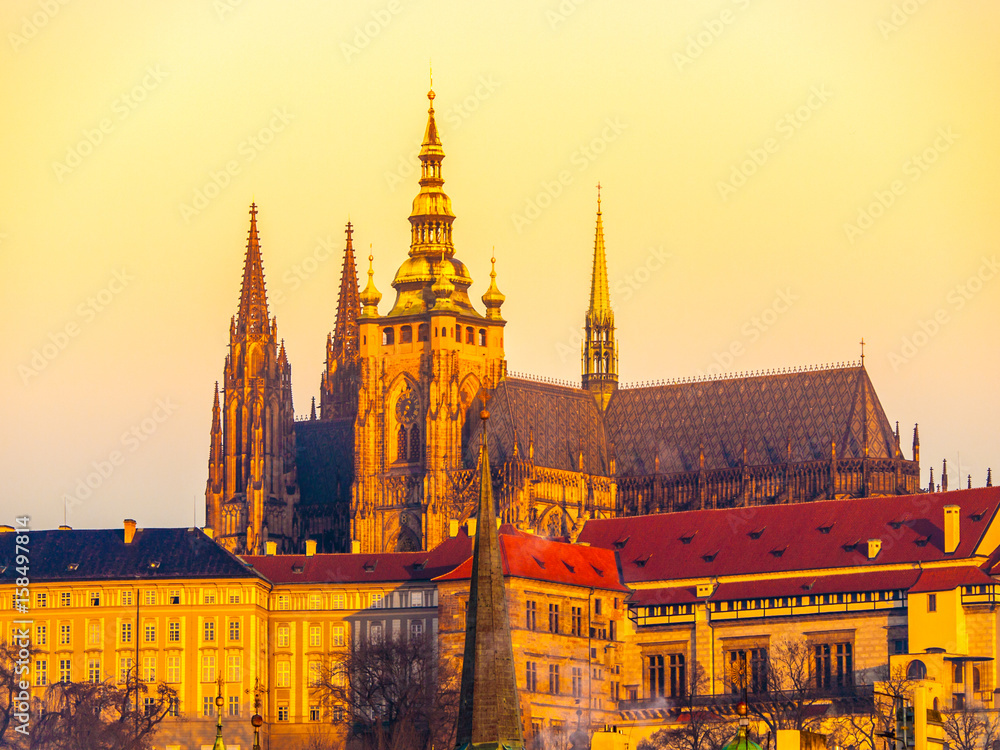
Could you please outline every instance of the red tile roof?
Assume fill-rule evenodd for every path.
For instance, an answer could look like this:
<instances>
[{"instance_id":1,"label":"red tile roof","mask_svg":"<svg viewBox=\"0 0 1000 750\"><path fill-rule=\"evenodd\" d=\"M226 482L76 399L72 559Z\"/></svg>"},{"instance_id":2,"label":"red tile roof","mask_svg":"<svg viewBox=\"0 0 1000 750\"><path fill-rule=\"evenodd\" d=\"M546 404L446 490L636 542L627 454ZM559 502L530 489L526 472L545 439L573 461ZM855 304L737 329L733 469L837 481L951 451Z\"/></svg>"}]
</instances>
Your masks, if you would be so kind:
<instances>
[{"instance_id":1,"label":"red tile roof","mask_svg":"<svg viewBox=\"0 0 1000 750\"><path fill-rule=\"evenodd\" d=\"M507 527L502 527L500 536L501 548L501 559L504 575L605 590L628 591L620 579L615 553L611 550L553 541L521 532L506 533ZM471 573L472 561L470 557L450 572L434 579L440 581L469 579Z\"/></svg>"},{"instance_id":2,"label":"red tile roof","mask_svg":"<svg viewBox=\"0 0 1000 750\"><path fill-rule=\"evenodd\" d=\"M915 585L910 589L910 593L939 592L952 590L961 586L987 584L996 583L993 579L976 566L968 566L927 569L923 571Z\"/></svg>"},{"instance_id":3,"label":"red tile roof","mask_svg":"<svg viewBox=\"0 0 1000 750\"><path fill-rule=\"evenodd\" d=\"M776 572L938 561L971 557L1000 506L1000 486L942 493L811 502L799 504L696 511L587 521L578 541L619 552L624 581L631 583ZM952 504L961 506L960 545L952 555L943 552L943 506ZM881 539L881 550L873 560L867 560L867 539Z\"/></svg>"},{"instance_id":4,"label":"red tile roof","mask_svg":"<svg viewBox=\"0 0 1000 750\"><path fill-rule=\"evenodd\" d=\"M316 583L379 583L429 580L453 569L472 554L472 541L463 528L457 536L446 540L432 550L424 552L335 554L254 556L240 556L247 565L275 584Z\"/></svg>"}]
</instances>

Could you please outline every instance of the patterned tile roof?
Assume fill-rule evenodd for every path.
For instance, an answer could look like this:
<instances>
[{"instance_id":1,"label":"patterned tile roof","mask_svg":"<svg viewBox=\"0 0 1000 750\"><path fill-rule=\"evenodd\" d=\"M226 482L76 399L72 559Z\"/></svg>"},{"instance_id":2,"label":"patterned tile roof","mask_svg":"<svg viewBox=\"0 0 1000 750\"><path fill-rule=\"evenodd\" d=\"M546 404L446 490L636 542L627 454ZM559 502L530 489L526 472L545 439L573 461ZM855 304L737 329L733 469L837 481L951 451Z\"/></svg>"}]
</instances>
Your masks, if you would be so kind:
<instances>
[{"instance_id":1,"label":"patterned tile roof","mask_svg":"<svg viewBox=\"0 0 1000 750\"><path fill-rule=\"evenodd\" d=\"M521 458L527 458L529 442L533 437L534 461L537 466L578 472L581 451L586 472L605 476L609 475L609 453L615 457L617 476L696 471L703 450L706 471L740 467L745 446L748 466L830 460L832 440L836 442L838 459L863 459L867 440L868 458L894 458L896 443L894 434L864 367L851 366L621 389L614 393L604 415L588 392L579 388L510 377L500 383L491 402L491 460L497 465L512 455L516 441ZM466 466L475 466L474 448L478 443L478 425L466 445Z\"/></svg>"},{"instance_id":2,"label":"patterned tile roof","mask_svg":"<svg viewBox=\"0 0 1000 750\"><path fill-rule=\"evenodd\" d=\"M508 377L498 385L490 402L490 460L495 467L512 456L516 441L521 458L528 458L529 443L533 442L534 463L540 466L569 471L579 471L581 450L586 473L608 476L608 468L605 434L601 413L593 397L583 389ZM466 445L466 466L475 466L480 427L478 420Z\"/></svg>"},{"instance_id":3,"label":"patterned tile roof","mask_svg":"<svg viewBox=\"0 0 1000 750\"><path fill-rule=\"evenodd\" d=\"M694 511L586 521L578 541L618 552L625 582L633 583L795 571L908 564L972 558L987 530L994 522L1000 502L1000 486L929 494L818 501L808 503ZM960 542L954 554L944 554L944 505L960 505ZM879 539L882 547L871 561L867 557L868 539Z\"/></svg>"},{"instance_id":4,"label":"patterned tile roof","mask_svg":"<svg viewBox=\"0 0 1000 750\"><path fill-rule=\"evenodd\" d=\"M745 445L747 465L783 464L791 450L791 463L830 459L831 439L836 441L838 458L863 458L866 432L869 458L892 458L895 454L895 438L866 371L861 366L701 381L619 390L612 396L605 418L608 440L612 442L619 475L646 475L656 471L657 458L662 474L698 470L700 452L703 448L706 471L741 466Z\"/></svg>"},{"instance_id":5,"label":"patterned tile roof","mask_svg":"<svg viewBox=\"0 0 1000 750\"><path fill-rule=\"evenodd\" d=\"M86 581L201 578L255 578L260 577L242 564L240 560L209 538L199 529L171 528L137 529L131 543L125 545L123 529L47 530L30 532L30 578L34 582ZM12 583L16 577L14 534L9 532L10 544L3 544L0 553L0 583Z\"/></svg>"}]
</instances>

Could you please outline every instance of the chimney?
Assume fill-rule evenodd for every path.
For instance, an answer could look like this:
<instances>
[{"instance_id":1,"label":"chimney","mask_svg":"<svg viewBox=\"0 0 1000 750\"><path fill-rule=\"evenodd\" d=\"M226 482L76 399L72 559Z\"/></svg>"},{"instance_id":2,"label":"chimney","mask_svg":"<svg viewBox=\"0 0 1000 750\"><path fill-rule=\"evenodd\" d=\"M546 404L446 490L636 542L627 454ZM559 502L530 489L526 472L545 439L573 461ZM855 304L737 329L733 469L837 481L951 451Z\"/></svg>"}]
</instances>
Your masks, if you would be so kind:
<instances>
[{"instance_id":1,"label":"chimney","mask_svg":"<svg viewBox=\"0 0 1000 750\"><path fill-rule=\"evenodd\" d=\"M131 544L133 540L136 530L136 521L132 519L124 519L124 544Z\"/></svg>"},{"instance_id":2,"label":"chimney","mask_svg":"<svg viewBox=\"0 0 1000 750\"><path fill-rule=\"evenodd\" d=\"M459 523L457 519L451 519L449 522L449 537L452 538L456 537L458 535L459 527Z\"/></svg>"},{"instance_id":3,"label":"chimney","mask_svg":"<svg viewBox=\"0 0 1000 750\"><path fill-rule=\"evenodd\" d=\"M477 519L473 518L469 518L466 523L467 532L469 537L475 537L477 526Z\"/></svg>"},{"instance_id":4,"label":"chimney","mask_svg":"<svg viewBox=\"0 0 1000 750\"><path fill-rule=\"evenodd\" d=\"M267 541L265 544L265 554L268 556L273 556L277 554L277 541Z\"/></svg>"},{"instance_id":5,"label":"chimney","mask_svg":"<svg viewBox=\"0 0 1000 750\"><path fill-rule=\"evenodd\" d=\"M361 544L359 540L351 540L351 554L361 554Z\"/></svg>"},{"instance_id":6,"label":"chimney","mask_svg":"<svg viewBox=\"0 0 1000 750\"><path fill-rule=\"evenodd\" d=\"M314 539L308 539L305 543L305 553L307 557L315 555L317 546L317 541Z\"/></svg>"},{"instance_id":7,"label":"chimney","mask_svg":"<svg viewBox=\"0 0 1000 750\"><path fill-rule=\"evenodd\" d=\"M882 543L880 539L869 539L867 542L867 559L872 560L876 558L880 551Z\"/></svg>"},{"instance_id":8,"label":"chimney","mask_svg":"<svg viewBox=\"0 0 1000 750\"><path fill-rule=\"evenodd\" d=\"M59 531L71 531L72 527L68 525L60 525L58 528Z\"/></svg>"},{"instance_id":9,"label":"chimney","mask_svg":"<svg viewBox=\"0 0 1000 750\"><path fill-rule=\"evenodd\" d=\"M960 526L961 510L959 505L946 505L944 509L944 551L947 555L954 553L960 544Z\"/></svg>"},{"instance_id":10,"label":"chimney","mask_svg":"<svg viewBox=\"0 0 1000 750\"><path fill-rule=\"evenodd\" d=\"M203 533L210 539L214 540L214 530L212 526L207 526L203 528Z\"/></svg>"}]
</instances>

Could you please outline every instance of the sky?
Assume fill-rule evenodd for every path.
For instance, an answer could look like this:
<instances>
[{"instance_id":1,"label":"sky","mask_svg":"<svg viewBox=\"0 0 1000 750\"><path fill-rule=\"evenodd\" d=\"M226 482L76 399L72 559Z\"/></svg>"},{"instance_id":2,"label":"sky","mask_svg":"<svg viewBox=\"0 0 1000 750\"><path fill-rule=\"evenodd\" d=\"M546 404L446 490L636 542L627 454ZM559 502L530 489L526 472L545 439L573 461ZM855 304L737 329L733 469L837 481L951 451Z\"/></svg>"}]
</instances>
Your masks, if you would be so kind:
<instances>
[{"instance_id":1,"label":"sky","mask_svg":"<svg viewBox=\"0 0 1000 750\"><path fill-rule=\"evenodd\" d=\"M914 423L919 422L923 481L947 459L951 486L984 485L987 467L1000 468L997 322L1000 311L1000 94L1000 4L933 0L676 0L623 3L572 0L490 3L408 0L354 2L4 0L0 9L0 135L0 292L4 344L0 362L0 524L28 514L34 528L119 526L126 516L147 527L203 525L213 388L223 371L230 317L236 312L251 201L256 200L269 303L292 366L295 409L304 416L318 392L327 334L333 326L347 218L363 258L370 245L384 313L392 303L391 279L406 255L431 64L446 184L456 215L454 241L475 282L469 294L478 305L495 251L509 370L578 382L581 329L588 296L599 182L623 383L848 362L861 354L889 420L900 422L907 457Z\"/></svg>"}]
</instances>

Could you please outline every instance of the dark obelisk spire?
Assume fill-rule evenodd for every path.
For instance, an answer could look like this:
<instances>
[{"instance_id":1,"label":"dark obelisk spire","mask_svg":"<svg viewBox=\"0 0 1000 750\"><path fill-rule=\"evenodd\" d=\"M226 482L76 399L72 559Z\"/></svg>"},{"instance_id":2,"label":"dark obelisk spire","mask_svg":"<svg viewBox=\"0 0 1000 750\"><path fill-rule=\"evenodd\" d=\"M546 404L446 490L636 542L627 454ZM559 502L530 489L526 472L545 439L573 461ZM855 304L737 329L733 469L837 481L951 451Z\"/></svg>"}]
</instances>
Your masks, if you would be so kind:
<instances>
[{"instance_id":1,"label":"dark obelisk spire","mask_svg":"<svg viewBox=\"0 0 1000 750\"><path fill-rule=\"evenodd\" d=\"M477 528L474 546L457 730L457 747L487 750L493 748L524 749L524 743L514 665L509 618L506 602L499 540L489 467L486 424L489 414L484 410L480 415L484 423L480 451L480 485Z\"/></svg>"}]
</instances>

